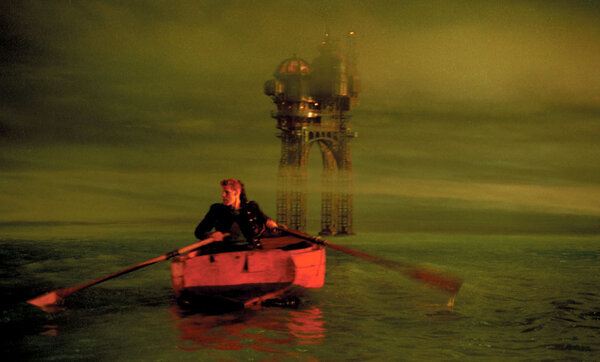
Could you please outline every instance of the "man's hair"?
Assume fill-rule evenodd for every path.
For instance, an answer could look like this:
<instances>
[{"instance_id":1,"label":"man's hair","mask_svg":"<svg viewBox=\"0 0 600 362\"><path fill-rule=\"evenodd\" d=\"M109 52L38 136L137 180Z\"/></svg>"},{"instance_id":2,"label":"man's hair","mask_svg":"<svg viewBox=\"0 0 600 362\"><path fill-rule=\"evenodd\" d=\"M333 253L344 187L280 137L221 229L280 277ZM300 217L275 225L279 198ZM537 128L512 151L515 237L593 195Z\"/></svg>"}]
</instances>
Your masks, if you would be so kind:
<instances>
[{"instance_id":1,"label":"man's hair","mask_svg":"<svg viewBox=\"0 0 600 362\"><path fill-rule=\"evenodd\" d=\"M219 182L222 187L230 187L236 190L240 191L240 200L242 204L246 204L248 202L245 190L245 186L244 185L240 180L233 178L229 179L225 179Z\"/></svg>"}]
</instances>

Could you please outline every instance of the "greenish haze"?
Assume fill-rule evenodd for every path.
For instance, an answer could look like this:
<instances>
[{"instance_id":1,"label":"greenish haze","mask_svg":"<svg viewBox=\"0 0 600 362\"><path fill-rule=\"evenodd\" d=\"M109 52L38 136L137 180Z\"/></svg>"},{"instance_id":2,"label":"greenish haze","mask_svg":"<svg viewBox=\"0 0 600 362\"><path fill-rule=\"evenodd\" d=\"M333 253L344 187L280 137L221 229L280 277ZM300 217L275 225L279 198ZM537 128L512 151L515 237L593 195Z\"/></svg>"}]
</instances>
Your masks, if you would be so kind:
<instances>
[{"instance_id":1,"label":"greenish haze","mask_svg":"<svg viewBox=\"0 0 600 362\"><path fill-rule=\"evenodd\" d=\"M311 62L326 28L336 38L349 29L355 30L363 88L349 124L360 136L352 142L352 159L355 172L356 222L362 230L437 230L460 231L592 233L600 232L600 147L596 139L600 131L600 30L597 3L585 1L436 2L376 1L178 1L30 1L2 1L0 31L0 222L8 224L38 222L158 222L197 221L208 203L218 200L218 180L237 176L247 184L249 193L271 214L275 208L275 180L280 152L270 100L261 89L281 60L296 54ZM319 185L319 158L313 150L310 172L310 185ZM318 223L318 198L311 198L311 222Z\"/></svg>"}]
</instances>

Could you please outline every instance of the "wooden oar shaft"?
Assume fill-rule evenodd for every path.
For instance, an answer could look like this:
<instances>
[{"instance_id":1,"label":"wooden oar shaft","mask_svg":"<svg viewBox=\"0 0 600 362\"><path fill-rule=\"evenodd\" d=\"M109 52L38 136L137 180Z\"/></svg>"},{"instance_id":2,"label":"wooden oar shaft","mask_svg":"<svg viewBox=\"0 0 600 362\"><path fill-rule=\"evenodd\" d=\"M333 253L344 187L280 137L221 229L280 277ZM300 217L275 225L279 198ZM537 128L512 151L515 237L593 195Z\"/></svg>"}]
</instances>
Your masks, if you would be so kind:
<instances>
[{"instance_id":1,"label":"wooden oar shaft","mask_svg":"<svg viewBox=\"0 0 600 362\"><path fill-rule=\"evenodd\" d=\"M108 275L103 277L89 282L76 287L68 288L73 293L92 286L114 278L118 277L150 265L163 261L167 259L167 254L154 258L146 261L136 265Z\"/></svg>"},{"instance_id":2,"label":"wooden oar shaft","mask_svg":"<svg viewBox=\"0 0 600 362\"><path fill-rule=\"evenodd\" d=\"M444 272L438 271L428 267L405 264L400 262L390 260L340 245L334 244L330 242L298 231L289 229L281 226L277 228L282 231L302 238L309 241L326 246L333 249L389 268L401 272L406 275L450 293L457 294L462 284L462 278Z\"/></svg>"},{"instance_id":3,"label":"wooden oar shaft","mask_svg":"<svg viewBox=\"0 0 600 362\"><path fill-rule=\"evenodd\" d=\"M50 292L41 296L28 300L28 303L42 308L49 305L55 304L70 295L78 291L131 272L142 268L171 258L175 256L183 254L208 244L214 242L214 238L210 237L209 238L170 252L138 264L81 285L69 288L62 289Z\"/></svg>"}]
</instances>

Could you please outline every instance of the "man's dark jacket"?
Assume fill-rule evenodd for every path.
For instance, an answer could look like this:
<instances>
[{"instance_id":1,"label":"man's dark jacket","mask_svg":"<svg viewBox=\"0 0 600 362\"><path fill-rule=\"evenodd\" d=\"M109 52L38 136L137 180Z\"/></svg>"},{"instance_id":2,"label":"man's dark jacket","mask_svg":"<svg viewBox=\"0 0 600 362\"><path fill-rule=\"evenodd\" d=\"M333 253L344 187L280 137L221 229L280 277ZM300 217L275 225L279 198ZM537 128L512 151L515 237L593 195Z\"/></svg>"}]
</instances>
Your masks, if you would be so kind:
<instances>
[{"instance_id":1,"label":"man's dark jacket","mask_svg":"<svg viewBox=\"0 0 600 362\"><path fill-rule=\"evenodd\" d=\"M235 210L230 207L220 203L213 204L204 218L195 229L195 235L197 239L204 239L209 235L213 228L217 231L224 233L228 233L235 232L235 228L231 229L235 222L246 240L250 242L259 237L266 228L265 224L268 218L262 211L257 203L253 201L249 201L241 206L240 210Z\"/></svg>"}]
</instances>

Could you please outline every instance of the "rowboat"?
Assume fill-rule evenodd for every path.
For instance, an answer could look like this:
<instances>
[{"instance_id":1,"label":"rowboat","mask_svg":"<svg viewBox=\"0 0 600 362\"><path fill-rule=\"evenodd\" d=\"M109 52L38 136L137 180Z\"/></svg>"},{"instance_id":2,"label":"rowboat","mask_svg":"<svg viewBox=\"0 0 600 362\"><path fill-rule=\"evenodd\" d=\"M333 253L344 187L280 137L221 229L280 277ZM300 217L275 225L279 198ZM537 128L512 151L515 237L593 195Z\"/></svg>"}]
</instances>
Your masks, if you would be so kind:
<instances>
[{"instance_id":1,"label":"rowboat","mask_svg":"<svg viewBox=\"0 0 600 362\"><path fill-rule=\"evenodd\" d=\"M242 307L257 306L284 296L288 297L306 292L307 290L320 288L324 285L326 258L325 245L312 243L292 235L261 238L262 249L245 250L214 253L189 254L178 256L172 259L171 268L172 283L178 302L188 305Z\"/></svg>"},{"instance_id":2,"label":"rowboat","mask_svg":"<svg viewBox=\"0 0 600 362\"><path fill-rule=\"evenodd\" d=\"M234 307L247 307L266 303L284 295L290 296L323 286L325 277L325 246L352 256L398 271L411 278L451 294L447 305L451 308L463 282L462 277L428 267L407 264L383 258L326 241L279 225L277 229L284 236L275 236L261 239L263 245L262 249L221 252L211 252L203 248L216 242L212 237L172 251L78 286L55 290L28 300L28 303L50 312L67 297L74 293L103 282L165 260L172 259L171 269L172 283L179 302L190 305L199 300L201 306L217 305L219 309Z\"/></svg>"}]
</instances>

